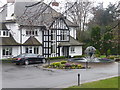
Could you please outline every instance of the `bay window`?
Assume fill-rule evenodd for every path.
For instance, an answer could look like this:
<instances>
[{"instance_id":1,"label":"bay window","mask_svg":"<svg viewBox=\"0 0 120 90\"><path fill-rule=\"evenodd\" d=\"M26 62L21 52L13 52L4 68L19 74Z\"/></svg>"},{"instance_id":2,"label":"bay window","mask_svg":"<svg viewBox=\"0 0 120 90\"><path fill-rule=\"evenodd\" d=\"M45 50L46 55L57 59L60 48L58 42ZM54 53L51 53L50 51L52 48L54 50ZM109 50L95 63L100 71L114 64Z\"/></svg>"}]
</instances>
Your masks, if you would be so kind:
<instances>
[{"instance_id":1,"label":"bay window","mask_svg":"<svg viewBox=\"0 0 120 90\"><path fill-rule=\"evenodd\" d=\"M29 46L25 48L25 53L30 53L39 54L39 47L35 46Z\"/></svg>"}]
</instances>

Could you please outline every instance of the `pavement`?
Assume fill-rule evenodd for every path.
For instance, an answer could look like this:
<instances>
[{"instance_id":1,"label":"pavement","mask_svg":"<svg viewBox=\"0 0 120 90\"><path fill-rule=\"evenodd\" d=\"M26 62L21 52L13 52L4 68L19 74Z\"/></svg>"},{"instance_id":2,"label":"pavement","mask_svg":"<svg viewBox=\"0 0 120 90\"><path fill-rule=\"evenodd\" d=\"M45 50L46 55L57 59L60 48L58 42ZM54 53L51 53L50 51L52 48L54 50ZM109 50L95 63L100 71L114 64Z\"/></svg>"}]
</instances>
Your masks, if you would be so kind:
<instances>
[{"instance_id":1,"label":"pavement","mask_svg":"<svg viewBox=\"0 0 120 90\"><path fill-rule=\"evenodd\" d=\"M89 82L99 80L116 76L118 76L118 69L119 63L115 62L113 63L102 63L90 64L88 65L92 68L88 69L74 69L68 70L50 69L46 69L42 68L42 64L39 64L24 66L25 65L19 66L13 64L0 64L1 65L2 65L2 88L66 88L70 86L77 85L77 76L79 72L80 76L80 83L81 83Z\"/></svg>"}]
</instances>

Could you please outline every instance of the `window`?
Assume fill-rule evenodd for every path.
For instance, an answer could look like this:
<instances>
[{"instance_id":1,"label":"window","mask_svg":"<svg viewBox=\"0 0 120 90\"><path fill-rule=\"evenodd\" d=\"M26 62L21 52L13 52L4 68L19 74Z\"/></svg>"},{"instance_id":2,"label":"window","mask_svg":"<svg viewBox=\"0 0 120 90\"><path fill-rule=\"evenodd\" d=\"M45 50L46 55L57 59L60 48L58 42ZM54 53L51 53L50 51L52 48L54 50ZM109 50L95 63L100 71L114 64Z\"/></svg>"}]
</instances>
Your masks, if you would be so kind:
<instances>
[{"instance_id":1,"label":"window","mask_svg":"<svg viewBox=\"0 0 120 90\"><path fill-rule=\"evenodd\" d=\"M36 29L34 30L26 30L26 35L29 36L38 36L38 30Z\"/></svg>"},{"instance_id":2,"label":"window","mask_svg":"<svg viewBox=\"0 0 120 90\"><path fill-rule=\"evenodd\" d=\"M39 52L39 47L34 47L30 46L25 48L25 53L31 53L38 54Z\"/></svg>"},{"instance_id":3,"label":"window","mask_svg":"<svg viewBox=\"0 0 120 90\"><path fill-rule=\"evenodd\" d=\"M56 40L56 31L55 30L51 30L51 40L54 41Z\"/></svg>"},{"instance_id":4,"label":"window","mask_svg":"<svg viewBox=\"0 0 120 90\"><path fill-rule=\"evenodd\" d=\"M38 47L34 47L34 54L38 54L39 50L39 48Z\"/></svg>"},{"instance_id":5,"label":"window","mask_svg":"<svg viewBox=\"0 0 120 90\"><path fill-rule=\"evenodd\" d=\"M75 47L71 47L71 53L75 53Z\"/></svg>"},{"instance_id":6,"label":"window","mask_svg":"<svg viewBox=\"0 0 120 90\"><path fill-rule=\"evenodd\" d=\"M8 47L9 48L3 48L3 54L1 55L7 56L12 55L12 48Z\"/></svg>"},{"instance_id":7,"label":"window","mask_svg":"<svg viewBox=\"0 0 120 90\"><path fill-rule=\"evenodd\" d=\"M51 53L56 53L56 47L55 43L52 43L51 48Z\"/></svg>"},{"instance_id":8,"label":"window","mask_svg":"<svg viewBox=\"0 0 120 90\"><path fill-rule=\"evenodd\" d=\"M62 30L61 33L61 41L65 41L68 40L68 31L66 30Z\"/></svg>"},{"instance_id":9,"label":"window","mask_svg":"<svg viewBox=\"0 0 120 90\"><path fill-rule=\"evenodd\" d=\"M9 37L9 32L6 30L1 30L0 33L0 37Z\"/></svg>"}]
</instances>

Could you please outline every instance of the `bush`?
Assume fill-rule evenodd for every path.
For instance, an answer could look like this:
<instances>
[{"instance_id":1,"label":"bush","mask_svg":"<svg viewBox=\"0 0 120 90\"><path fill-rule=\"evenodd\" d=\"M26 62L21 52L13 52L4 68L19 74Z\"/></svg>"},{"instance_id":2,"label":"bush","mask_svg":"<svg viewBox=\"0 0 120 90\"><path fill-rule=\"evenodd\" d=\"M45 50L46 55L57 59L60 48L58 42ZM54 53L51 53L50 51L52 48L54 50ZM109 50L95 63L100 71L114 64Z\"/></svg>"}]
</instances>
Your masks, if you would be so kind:
<instances>
[{"instance_id":1,"label":"bush","mask_svg":"<svg viewBox=\"0 0 120 90\"><path fill-rule=\"evenodd\" d=\"M109 48L107 51L107 55L111 55L111 50Z\"/></svg>"},{"instance_id":2,"label":"bush","mask_svg":"<svg viewBox=\"0 0 120 90\"><path fill-rule=\"evenodd\" d=\"M109 56L108 59L114 59L116 57L114 56Z\"/></svg>"},{"instance_id":3,"label":"bush","mask_svg":"<svg viewBox=\"0 0 120 90\"><path fill-rule=\"evenodd\" d=\"M60 57L49 57L48 59L54 60L55 59L65 59L67 57L63 56L58 56Z\"/></svg>"},{"instance_id":4,"label":"bush","mask_svg":"<svg viewBox=\"0 0 120 90\"><path fill-rule=\"evenodd\" d=\"M61 62L56 62L52 63L49 65L43 66L46 68L50 68L63 69L79 69L83 68L81 64L73 63L68 63L65 61L64 60L65 64L61 64Z\"/></svg>"},{"instance_id":5,"label":"bush","mask_svg":"<svg viewBox=\"0 0 120 90\"><path fill-rule=\"evenodd\" d=\"M66 61L61 61L61 64L66 64L68 62Z\"/></svg>"},{"instance_id":6,"label":"bush","mask_svg":"<svg viewBox=\"0 0 120 90\"><path fill-rule=\"evenodd\" d=\"M83 65L79 64L77 66L78 69L82 68L82 66Z\"/></svg>"},{"instance_id":7,"label":"bush","mask_svg":"<svg viewBox=\"0 0 120 90\"><path fill-rule=\"evenodd\" d=\"M60 67L61 63L59 62L55 62L51 64L50 65L50 66L55 67Z\"/></svg>"},{"instance_id":8,"label":"bush","mask_svg":"<svg viewBox=\"0 0 120 90\"><path fill-rule=\"evenodd\" d=\"M100 58L106 58L106 55L101 55Z\"/></svg>"},{"instance_id":9,"label":"bush","mask_svg":"<svg viewBox=\"0 0 120 90\"><path fill-rule=\"evenodd\" d=\"M101 55L101 54L99 50L96 50L95 54L97 58L98 57Z\"/></svg>"}]
</instances>

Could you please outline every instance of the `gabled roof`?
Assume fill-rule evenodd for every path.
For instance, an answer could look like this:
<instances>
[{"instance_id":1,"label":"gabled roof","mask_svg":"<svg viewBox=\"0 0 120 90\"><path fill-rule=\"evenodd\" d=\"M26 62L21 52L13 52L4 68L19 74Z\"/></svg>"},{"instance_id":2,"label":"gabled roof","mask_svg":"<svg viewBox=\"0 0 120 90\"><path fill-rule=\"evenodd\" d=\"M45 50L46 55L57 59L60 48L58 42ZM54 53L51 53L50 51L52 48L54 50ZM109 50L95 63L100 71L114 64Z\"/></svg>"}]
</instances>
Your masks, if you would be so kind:
<instances>
[{"instance_id":1,"label":"gabled roof","mask_svg":"<svg viewBox=\"0 0 120 90\"><path fill-rule=\"evenodd\" d=\"M31 36L27 39L29 40L27 40L21 45L28 46L41 46L42 45L34 36Z\"/></svg>"},{"instance_id":2,"label":"gabled roof","mask_svg":"<svg viewBox=\"0 0 120 90\"><path fill-rule=\"evenodd\" d=\"M8 30L5 24L6 23L1 23L0 21L0 30Z\"/></svg>"},{"instance_id":3,"label":"gabled roof","mask_svg":"<svg viewBox=\"0 0 120 90\"><path fill-rule=\"evenodd\" d=\"M39 26L48 26L48 28L55 19L54 17L58 17L62 16L62 14L57 12L58 11L56 11L51 7L48 5L44 3L43 2L36 5L35 5L34 4L38 2L15 2L15 13L13 14L16 18L16 22L20 24L20 25ZM65 23L66 22L68 26L73 26L71 27L78 26L67 19L65 19ZM41 13L43 10L44 12L41 14ZM34 20L33 21L33 22L30 21ZM33 7L32 5L33 5L34 5ZM44 20L44 24L43 22Z\"/></svg>"},{"instance_id":4,"label":"gabled roof","mask_svg":"<svg viewBox=\"0 0 120 90\"><path fill-rule=\"evenodd\" d=\"M20 45L20 44L16 42L12 36L11 34L10 37L0 37L1 42L0 45L1 46L16 46Z\"/></svg>"},{"instance_id":5,"label":"gabled roof","mask_svg":"<svg viewBox=\"0 0 120 90\"><path fill-rule=\"evenodd\" d=\"M82 46L84 44L77 41L77 40L70 36L70 41L66 42L62 42L58 45L61 46Z\"/></svg>"}]
</instances>

